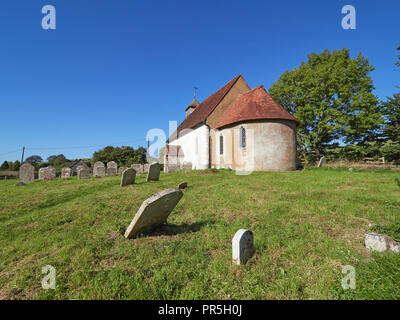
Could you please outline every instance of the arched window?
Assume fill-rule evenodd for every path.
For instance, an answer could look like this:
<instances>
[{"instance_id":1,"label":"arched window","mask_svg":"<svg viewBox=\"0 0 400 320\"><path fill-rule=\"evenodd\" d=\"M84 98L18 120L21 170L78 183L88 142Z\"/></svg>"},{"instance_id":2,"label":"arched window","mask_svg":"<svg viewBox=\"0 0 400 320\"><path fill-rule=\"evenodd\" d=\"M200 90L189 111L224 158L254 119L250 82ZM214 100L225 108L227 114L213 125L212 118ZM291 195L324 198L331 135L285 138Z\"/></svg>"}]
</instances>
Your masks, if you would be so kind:
<instances>
[{"instance_id":1,"label":"arched window","mask_svg":"<svg viewBox=\"0 0 400 320\"><path fill-rule=\"evenodd\" d=\"M223 155L223 135L220 135L220 155Z\"/></svg>"},{"instance_id":2,"label":"arched window","mask_svg":"<svg viewBox=\"0 0 400 320\"><path fill-rule=\"evenodd\" d=\"M246 148L246 132L245 128L241 127L240 130L240 140L239 138L240 144L240 148Z\"/></svg>"}]
</instances>

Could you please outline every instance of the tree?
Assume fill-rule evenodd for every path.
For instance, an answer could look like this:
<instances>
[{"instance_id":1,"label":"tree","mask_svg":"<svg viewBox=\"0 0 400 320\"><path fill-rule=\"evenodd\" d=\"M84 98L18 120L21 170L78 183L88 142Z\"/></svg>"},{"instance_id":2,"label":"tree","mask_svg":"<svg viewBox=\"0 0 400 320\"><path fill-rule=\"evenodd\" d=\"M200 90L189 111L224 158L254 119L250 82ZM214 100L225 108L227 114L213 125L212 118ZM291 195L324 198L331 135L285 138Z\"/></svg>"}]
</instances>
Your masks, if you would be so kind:
<instances>
[{"instance_id":1,"label":"tree","mask_svg":"<svg viewBox=\"0 0 400 320\"><path fill-rule=\"evenodd\" d=\"M39 163L43 161L43 160L40 156L36 155L35 155L28 157L25 161L29 163L34 166L35 166Z\"/></svg>"},{"instance_id":2,"label":"tree","mask_svg":"<svg viewBox=\"0 0 400 320\"><path fill-rule=\"evenodd\" d=\"M52 155L48 157L47 160L48 164L52 166L53 166L55 161L57 158L57 156L56 155Z\"/></svg>"},{"instance_id":3,"label":"tree","mask_svg":"<svg viewBox=\"0 0 400 320\"><path fill-rule=\"evenodd\" d=\"M20 163L17 159L12 165L10 168L12 171L18 171L20 167Z\"/></svg>"},{"instance_id":4,"label":"tree","mask_svg":"<svg viewBox=\"0 0 400 320\"><path fill-rule=\"evenodd\" d=\"M374 140L379 131L383 118L379 108L378 101L372 92L374 88L372 79L367 75L375 69L369 64L368 60L359 53L356 58L351 59L348 48L331 52L326 50L320 54L313 53L308 56L308 61L302 62L300 66L290 71L286 71L269 90L270 95L291 113L301 122L298 128L298 144L302 151L308 158L316 159L328 149L333 147L335 142L340 141L347 144L355 143L361 145Z\"/></svg>"},{"instance_id":5,"label":"tree","mask_svg":"<svg viewBox=\"0 0 400 320\"><path fill-rule=\"evenodd\" d=\"M120 166L129 166L134 163L139 163L143 164L146 163L146 149L140 147L136 150L131 147L127 146L117 147L108 146L98 151L93 153L92 162L94 163L98 161L105 163L111 161L115 161Z\"/></svg>"},{"instance_id":6,"label":"tree","mask_svg":"<svg viewBox=\"0 0 400 320\"><path fill-rule=\"evenodd\" d=\"M6 161L5 160L1 166L0 165L0 170L8 170L9 168L9 163Z\"/></svg>"}]
</instances>

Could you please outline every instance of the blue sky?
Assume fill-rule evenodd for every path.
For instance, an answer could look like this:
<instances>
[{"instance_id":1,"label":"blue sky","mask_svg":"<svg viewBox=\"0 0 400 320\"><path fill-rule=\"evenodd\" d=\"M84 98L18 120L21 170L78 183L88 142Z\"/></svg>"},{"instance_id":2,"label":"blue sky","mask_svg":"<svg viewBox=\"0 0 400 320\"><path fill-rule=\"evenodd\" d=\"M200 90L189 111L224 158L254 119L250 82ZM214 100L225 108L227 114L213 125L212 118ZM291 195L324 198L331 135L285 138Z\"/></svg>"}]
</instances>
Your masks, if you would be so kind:
<instances>
[{"instance_id":1,"label":"blue sky","mask_svg":"<svg viewBox=\"0 0 400 320\"><path fill-rule=\"evenodd\" d=\"M353 57L361 51L377 69L371 74L376 88L375 94L382 99L396 92L395 86L400 84L400 73L395 67L396 48L400 45L400 1L342 1L284 0L280 1L192 0L137 1L133 0L103 1L70 0L66 1L7 0L0 3L1 66L0 76L0 161L20 159L20 149L26 145L26 157L36 153L46 159L49 155L62 153L68 158L91 157L93 152L107 145L145 146L147 130L159 127L168 133L168 120L182 122L186 107L192 99L194 86L199 87L198 100L203 100L241 72L251 88L261 84L268 88L288 69L292 69L304 61L309 53L346 47L350 49ZM341 8L347 4L354 5L357 15L357 30L345 30L341 28ZM42 30L42 7L48 3L56 8L56 30Z\"/></svg>"}]
</instances>

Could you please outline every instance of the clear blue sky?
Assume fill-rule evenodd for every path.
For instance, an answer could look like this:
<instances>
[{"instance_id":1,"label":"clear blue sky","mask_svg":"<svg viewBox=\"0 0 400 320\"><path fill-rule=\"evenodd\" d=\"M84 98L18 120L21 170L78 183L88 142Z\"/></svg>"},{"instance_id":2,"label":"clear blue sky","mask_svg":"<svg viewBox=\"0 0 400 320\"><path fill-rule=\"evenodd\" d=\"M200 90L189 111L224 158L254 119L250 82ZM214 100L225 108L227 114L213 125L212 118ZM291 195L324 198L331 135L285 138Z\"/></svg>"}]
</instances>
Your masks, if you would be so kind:
<instances>
[{"instance_id":1,"label":"clear blue sky","mask_svg":"<svg viewBox=\"0 0 400 320\"><path fill-rule=\"evenodd\" d=\"M361 51L377 69L372 74L376 88L375 94L382 99L396 92L395 86L400 84L400 72L394 68L396 49L400 44L400 1L335 0L331 1L319 0L291 1L181 0L146 1L124 0L113 1L95 0L45 0L7 0L0 3L1 64L0 75L0 161L20 159L20 151L8 153L26 146L26 157L37 153L45 159L50 155L62 153L68 158L91 157L93 152L107 145L146 146L145 137L149 129L160 128L168 132L168 120L182 121L193 94L193 86L199 87L198 97L201 101L241 72L251 88L261 84L268 88L285 71L299 65L309 53L346 47L351 49L352 57ZM341 7L347 4L355 6L357 13L357 30L343 30L341 26ZM48 3L56 7L56 30L43 30L41 8Z\"/></svg>"}]
</instances>

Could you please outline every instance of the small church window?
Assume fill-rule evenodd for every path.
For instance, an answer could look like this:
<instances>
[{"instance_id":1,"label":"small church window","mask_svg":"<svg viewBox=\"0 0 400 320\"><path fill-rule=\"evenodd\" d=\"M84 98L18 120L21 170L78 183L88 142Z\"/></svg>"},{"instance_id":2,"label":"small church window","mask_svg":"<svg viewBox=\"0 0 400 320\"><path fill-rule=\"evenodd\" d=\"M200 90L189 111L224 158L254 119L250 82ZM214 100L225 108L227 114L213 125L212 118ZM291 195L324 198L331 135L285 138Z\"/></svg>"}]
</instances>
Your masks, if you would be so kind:
<instances>
[{"instance_id":1,"label":"small church window","mask_svg":"<svg viewBox=\"0 0 400 320\"><path fill-rule=\"evenodd\" d=\"M240 148L246 148L246 132L245 128L241 127L240 130Z\"/></svg>"},{"instance_id":2,"label":"small church window","mask_svg":"<svg viewBox=\"0 0 400 320\"><path fill-rule=\"evenodd\" d=\"M223 135L220 135L220 155L223 155Z\"/></svg>"}]
</instances>

